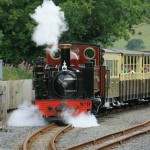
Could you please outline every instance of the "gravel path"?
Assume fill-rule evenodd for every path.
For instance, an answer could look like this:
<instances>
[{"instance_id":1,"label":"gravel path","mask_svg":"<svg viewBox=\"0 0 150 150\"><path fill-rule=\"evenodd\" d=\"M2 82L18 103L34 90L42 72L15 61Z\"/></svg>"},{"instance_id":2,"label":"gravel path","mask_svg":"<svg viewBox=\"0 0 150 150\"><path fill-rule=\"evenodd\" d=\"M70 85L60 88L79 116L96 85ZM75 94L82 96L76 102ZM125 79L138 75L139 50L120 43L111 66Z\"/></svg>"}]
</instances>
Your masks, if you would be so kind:
<instances>
[{"instance_id":1,"label":"gravel path","mask_svg":"<svg viewBox=\"0 0 150 150\"><path fill-rule=\"evenodd\" d=\"M146 107L147 108L141 108L137 110L127 111L115 114L108 115L98 119L99 125L98 127L82 128L75 128L64 135L57 145L57 149L59 150L63 150L76 144L83 143L83 142L91 140L95 138L98 138L107 134L108 134L122 130L150 120L150 108ZM19 150L19 147L28 136L32 133L40 129L42 127L6 127L6 129L4 130L0 130L0 150ZM145 150L149 150L150 148L147 143L150 143L150 136L148 135L143 136L145 137L141 137L133 142L126 145L122 145L121 150L129 149L133 149L134 150L131 146L135 147L133 145L133 144L140 143L138 145L143 149ZM138 140L141 141L141 140L143 141L139 143ZM142 149L140 148L134 148L137 149ZM145 139L140 139L140 138L144 138ZM116 149L120 150L120 148Z\"/></svg>"}]
</instances>

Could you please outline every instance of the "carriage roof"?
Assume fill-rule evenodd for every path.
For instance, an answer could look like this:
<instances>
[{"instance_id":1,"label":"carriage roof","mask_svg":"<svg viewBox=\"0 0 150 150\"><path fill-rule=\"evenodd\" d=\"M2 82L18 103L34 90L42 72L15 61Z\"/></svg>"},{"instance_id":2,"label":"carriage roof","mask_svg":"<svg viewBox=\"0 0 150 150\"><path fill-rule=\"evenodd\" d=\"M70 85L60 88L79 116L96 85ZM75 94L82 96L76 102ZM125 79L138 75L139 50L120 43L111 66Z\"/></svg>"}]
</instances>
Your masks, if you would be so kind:
<instances>
[{"instance_id":1,"label":"carriage roof","mask_svg":"<svg viewBox=\"0 0 150 150\"><path fill-rule=\"evenodd\" d=\"M104 49L106 53L112 53L125 55L132 56L150 56L150 52L138 51L124 50L112 50Z\"/></svg>"}]
</instances>

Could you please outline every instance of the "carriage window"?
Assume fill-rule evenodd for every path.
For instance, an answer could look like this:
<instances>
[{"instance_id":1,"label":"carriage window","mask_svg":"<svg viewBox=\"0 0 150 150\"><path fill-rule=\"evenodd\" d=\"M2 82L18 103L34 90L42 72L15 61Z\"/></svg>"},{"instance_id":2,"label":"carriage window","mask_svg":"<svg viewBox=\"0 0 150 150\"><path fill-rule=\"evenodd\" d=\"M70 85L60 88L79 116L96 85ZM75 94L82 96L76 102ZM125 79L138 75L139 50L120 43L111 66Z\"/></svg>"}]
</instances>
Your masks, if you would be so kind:
<instances>
[{"instance_id":1,"label":"carriage window","mask_svg":"<svg viewBox=\"0 0 150 150\"><path fill-rule=\"evenodd\" d=\"M95 57L95 53L96 54L94 49L92 48L87 48L86 50L85 48L84 55L87 59L93 59Z\"/></svg>"},{"instance_id":2,"label":"carriage window","mask_svg":"<svg viewBox=\"0 0 150 150\"><path fill-rule=\"evenodd\" d=\"M110 76L118 76L118 60L106 60L105 63L107 67L108 70L110 70Z\"/></svg>"},{"instance_id":3,"label":"carriage window","mask_svg":"<svg viewBox=\"0 0 150 150\"><path fill-rule=\"evenodd\" d=\"M124 68L122 68L122 69L124 73L128 73L132 71L137 72L138 70L137 71L137 66L139 62L139 57L137 56L124 56Z\"/></svg>"},{"instance_id":4,"label":"carriage window","mask_svg":"<svg viewBox=\"0 0 150 150\"><path fill-rule=\"evenodd\" d=\"M150 72L150 57L146 56L148 57L144 57L144 72L147 73L145 72Z\"/></svg>"},{"instance_id":5,"label":"carriage window","mask_svg":"<svg viewBox=\"0 0 150 150\"><path fill-rule=\"evenodd\" d=\"M114 60L114 76L117 76L118 74L118 61L116 60Z\"/></svg>"},{"instance_id":6,"label":"carriage window","mask_svg":"<svg viewBox=\"0 0 150 150\"><path fill-rule=\"evenodd\" d=\"M54 55L50 54L53 59L59 59L61 56L61 50L59 49L58 48L57 52L56 52L53 54Z\"/></svg>"}]
</instances>

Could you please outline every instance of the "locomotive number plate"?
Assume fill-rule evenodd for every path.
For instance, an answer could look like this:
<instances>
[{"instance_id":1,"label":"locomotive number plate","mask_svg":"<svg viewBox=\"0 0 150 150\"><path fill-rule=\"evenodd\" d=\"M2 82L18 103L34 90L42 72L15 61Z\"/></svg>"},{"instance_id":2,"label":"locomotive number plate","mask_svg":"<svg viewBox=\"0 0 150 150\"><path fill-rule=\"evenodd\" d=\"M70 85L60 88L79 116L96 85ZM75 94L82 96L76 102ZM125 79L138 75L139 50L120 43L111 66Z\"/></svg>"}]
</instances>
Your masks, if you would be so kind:
<instances>
[{"instance_id":1,"label":"locomotive number plate","mask_svg":"<svg viewBox=\"0 0 150 150\"><path fill-rule=\"evenodd\" d=\"M80 106L84 107L85 106L90 106L92 104L89 102L80 102Z\"/></svg>"}]
</instances>

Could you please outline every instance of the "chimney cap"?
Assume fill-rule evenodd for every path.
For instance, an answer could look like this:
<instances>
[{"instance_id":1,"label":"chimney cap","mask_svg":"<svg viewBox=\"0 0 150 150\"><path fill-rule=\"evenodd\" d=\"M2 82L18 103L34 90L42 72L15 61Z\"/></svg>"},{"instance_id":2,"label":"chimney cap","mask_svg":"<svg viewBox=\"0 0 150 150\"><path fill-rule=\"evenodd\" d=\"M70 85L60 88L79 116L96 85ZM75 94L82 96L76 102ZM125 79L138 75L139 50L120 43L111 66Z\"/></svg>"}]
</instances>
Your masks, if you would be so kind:
<instances>
[{"instance_id":1,"label":"chimney cap","mask_svg":"<svg viewBox=\"0 0 150 150\"><path fill-rule=\"evenodd\" d=\"M72 48L70 47L73 45L70 44L61 44L58 46L62 49Z\"/></svg>"}]
</instances>

